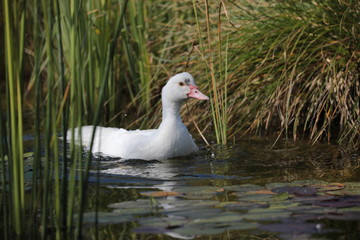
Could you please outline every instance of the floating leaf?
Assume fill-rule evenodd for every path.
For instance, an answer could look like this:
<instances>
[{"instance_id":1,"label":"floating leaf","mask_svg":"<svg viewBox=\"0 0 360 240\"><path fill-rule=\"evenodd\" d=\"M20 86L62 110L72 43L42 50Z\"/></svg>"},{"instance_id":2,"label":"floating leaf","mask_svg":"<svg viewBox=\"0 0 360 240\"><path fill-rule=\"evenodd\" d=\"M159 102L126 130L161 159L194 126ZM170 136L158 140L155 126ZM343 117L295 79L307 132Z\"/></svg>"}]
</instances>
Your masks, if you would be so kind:
<instances>
[{"instance_id":1,"label":"floating leaf","mask_svg":"<svg viewBox=\"0 0 360 240\"><path fill-rule=\"evenodd\" d=\"M244 230L253 229L257 227L258 225L257 223L247 222L233 222L235 223L209 224L189 224L183 227L175 229L174 232L184 235L207 235L220 234L227 230Z\"/></svg>"},{"instance_id":2,"label":"floating leaf","mask_svg":"<svg viewBox=\"0 0 360 240\"><path fill-rule=\"evenodd\" d=\"M87 213L83 213L83 222L89 224L96 224L94 223L103 224L114 224L123 223L131 221L135 220L134 219L133 217L129 215L125 215L117 213L109 212L99 212L98 211L97 216L95 212L91 212ZM74 218L78 218L78 215L75 215Z\"/></svg>"},{"instance_id":3,"label":"floating leaf","mask_svg":"<svg viewBox=\"0 0 360 240\"><path fill-rule=\"evenodd\" d=\"M317 195L315 196L298 196L292 199L294 201L303 203L308 204L312 204L321 201L327 201L334 200L338 199L338 197L331 195Z\"/></svg>"},{"instance_id":4,"label":"floating leaf","mask_svg":"<svg viewBox=\"0 0 360 240\"><path fill-rule=\"evenodd\" d=\"M271 204L269 208L270 209L288 209L293 207L297 207L300 203L294 202L287 201L289 202L273 203Z\"/></svg>"},{"instance_id":5,"label":"floating leaf","mask_svg":"<svg viewBox=\"0 0 360 240\"><path fill-rule=\"evenodd\" d=\"M293 207L292 207L287 210L291 211L296 214L296 213L305 214L303 213L310 214L324 214L337 212L337 209L335 208L325 207L310 205L299 205L301 206Z\"/></svg>"},{"instance_id":6,"label":"floating leaf","mask_svg":"<svg viewBox=\"0 0 360 240\"><path fill-rule=\"evenodd\" d=\"M271 224L261 225L259 228L263 230L274 232L287 233L294 233L298 234L305 233L320 233L323 227L321 224L315 223L273 223L275 224Z\"/></svg>"},{"instance_id":7,"label":"floating leaf","mask_svg":"<svg viewBox=\"0 0 360 240\"><path fill-rule=\"evenodd\" d=\"M119 214L128 215L144 215L158 212L156 210L148 207L149 208L128 208L120 209L122 208L116 209L112 212Z\"/></svg>"},{"instance_id":8,"label":"floating leaf","mask_svg":"<svg viewBox=\"0 0 360 240\"><path fill-rule=\"evenodd\" d=\"M108 205L108 207L113 208L122 208L120 209L129 208L131 209L136 208L154 208L159 207L159 204L148 199L139 199L135 201L127 201L123 202L115 203Z\"/></svg>"},{"instance_id":9,"label":"floating leaf","mask_svg":"<svg viewBox=\"0 0 360 240\"><path fill-rule=\"evenodd\" d=\"M282 210L274 209L270 209L256 208L254 209L250 209L248 213L243 215L243 218L247 220L257 220L261 221L280 220L289 217L291 214L291 212Z\"/></svg>"},{"instance_id":10,"label":"floating leaf","mask_svg":"<svg viewBox=\"0 0 360 240\"><path fill-rule=\"evenodd\" d=\"M281 193L272 197L274 201L275 200L278 201L282 201L286 200L290 198L290 194L288 192L284 192L282 193Z\"/></svg>"},{"instance_id":11,"label":"floating leaf","mask_svg":"<svg viewBox=\"0 0 360 240\"><path fill-rule=\"evenodd\" d=\"M164 210L181 210L205 208L212 207L218 204L220 202L213 200L178 200L160 199L161 200L157 201L158 205L164 208Z\"/></svg>"},{"instance_id":12,"label":"floating leaf","mask_svg":"<svg viewBox=\"0 0 360 240\"><path fill-rule=\"evenodd\" d=\"M173 189L174 192L178 192L181 197L188 199L210 199L217 195L219 192L223 192L225 190L224 189L216 187L206 186L187 186L185 187L178 187Z\"/></svg>"},{"instance_id":13,"label":"floating leaf","mask_svg":"<svg viewBox=\"0 0 360 240\"><path fill-rule=\"evenodd\" d=\"M220 234L225 231L227 226L229 226L230 225L223 226L225 225L216 226L216 224L189 224L184 226L173 230L173 232L175 232L179 234L187 236L194 235L211 235Z\"/></svg>"},{"instance_id":14,"label":"floating leaf","mask_svg":"<svg viewBox=\"0 0 360 240\"><path fill-rule=\"evenodd\" d=\"M231 223L231 224L228 228L227 226L227 230L244 230L253 229L259 226L259 224L252 222L248 222L240 221L242 222Z\"/></svg>"},{"instance_id":15,"label":"floating leaf","mask_svg":"<svg viewBox=\"0 0 360 240\"><path fill-rule=\"evenodd\" d=\"M316 188L320 191L322 192L333 191L340 190L345 188L345 184L337 183L332 183L334 184L324 185L311 185L311 187Z\"/></svg>"},{"instance_id":16,"label":"floating leaf","mask_svg":"<svg viewBox=\"0 0 360 240\"><path fill-rule=\"evenodd\" d=\"M327 201L315 203L315 205L326 207L339 208L343 208L352 207L358 205L355 203L353 203L345 201L337 200L339 201Z\"/></svg>"},{"instance_id":17,"label":"floating leaf","mask_svg":"<svg viewBox=\"0 0 360 240\"><path fill-rule=\"evenodd\" d=\"M214 193L223 192L224 190L223 188L208 186L185 186L183 187L177 187L173 189L176 193L177 192L185 194L189 194L188 193L192 194L199 193L197 194L206 193Z\"/></svg>"},{"instance_id":18,"label":"floating leaf","mask_svg":"<svg viewBox=\"0 0 360 240\"><path fill-rule=\"evenodd\" d=\"M174 191L169 192L165 191L152 191L150 192L141 192L140 194L143 196L160 197L177 196L181 195L177 192L172 192Z\"/></svg>"},{"instance_id":19,"label":"floating leaf","mask_svg":"<svg viewBox=\"0 0 360 240\"><path fill-rule=\"evenodd\" d=\"M360 213L355 211L350 211L348 212L342 211L334 213L329 213L325 215L324 214L324 218L335 220L339 220L354 221L359 221L360 219Z\"/></svg>"},{"instance_id":20,"label":"floating leaf","mask_svg":"<svg viewBox=\"0 0 360 240\"><path fill-rule=\"evenodd\" d=\"M325 192L328 194L338 196L360 196L360 189L355 188L353 189L349 188L351 189L344 188L346 189L339 190L337 191L333 191Z\"/></svg>"},{"instance_id":21,"label":"floating leaf","mask_svg":"<svg viewBox=\"0 0 360 240\"><path fill-rule=\"evenodd\" d=\"M265 188L257 185L249 184L243 184L241 185L236 185L230 186L226 186L225 189L229 191L242 192L256 191L262 189L264 189Z\"/></svg>"},{"instance_id":22,"label":"floating leaf","mask_svg":"<svg viewBox=\"0 0 360 240\"><path fill-rule=\"evenodd\" d=\"M247 201L252 202L261 203L261 204L270 202L274 200L273 197L276 195L270 194L265 194L261 195L259 194L249 195L245 194L242 192L238 193L235 193L239 196L239 200L243 201Z\"/></svg>"},{"instance_id":23,"label":"floating leaf","mask_svg":"<svg viewBox=\"0 0 360 240\"><path fill-rule=\"evenodd\" d=\"M318 191L314 188L307 187L291 186L287 186L283 187L280 187L272 189L272 191L278 193L282 193L286 192L289 194L297 196L312 196L316 194L317 192Z\"/></svg>"},{"instance_id":24,"label":"floating leaf","mask_svg":"<svg viewBox=\"0 0 360 240\"><path fill-rule=\"evenodd\" d=\"M177 227L185 225L188 221L187 219L180 217L145 217L147 218L142 218L137 221L143 226L152 227L159 227L163 229L168 229Z\"/></svg>"},{"instance_id":25,"label":"floating leaf","mask_svg":"<svg viewBox=\"0 0 360 240\"><path fill-rule=\"evenodd\" d=\"M360 215L360 206L354 206L354 207L339 209L339 212L358 212Z\"/></svg>"},{"instance_id":26,"label":"floating leaf","mask_svg":"<svg viewBox=\"0 0 360 240\"><path fill-rule=\"evenodd\" d=\"M288 183L276 182L274 183L268 183L264 186L268 189L271 189L281 187L287 186L290 184Z\"/></svg>"},{"instance_id":27,"label":"floating leaf","mask_svg":"<svg viewBox=\"0 0 360 240\"><path fill-rule=\"evenodd\" d=\"M237 211L246 211L253 208L266 208L270 205L266 204L257 203L241 202L221 202L221 203L217 205L217 207L224 208L228 210Z\"/></svg>"},{"instance_id":28,"label":"floating leaf","mask_svg":"<svg viewBox=\"0 0 360 240\"><path fill-rule=\"evenodd\" d=\"M261 189L259 190L246 192L246 194L251 194L249 195L254 194L277 194L272 191L268 189Z\"/></svg>"},{"instance_id":29,"label":"floating leaf","mask_svg":"<svg viewBox=\"0 0 360 240\"><path fill-rule=\"evenodd\" d=\"M233 213L226 212L215 215L214 215L211 217L194 219L192 222L195 223L220 223L233 222L237 222L242 220L243 219L241 215L236 213Z\"/></svg>"},{"instance_id":30,"label":"floating leaf","mask_svg":"<svg viewBox=\"0 0 360 240\"><path fill-rule=\"evenodd\" d=\"M187 209L170 209L165 211L161 211L161 213L170 216L184 217L188 219L192 220L200 218L207 218L211 217L216 216L222 212L221 209L213 208L191 208Z\"/></svg>"},{"instance_id":31,"label":"floating leaf","mask_svg":"<svg viewBox=\"0 0 360 240\"><path fill-rule=\"evenodd\" d=\"M151 200L145 199L139 199L135 201L129 201L111 204L108 206L111 208L116 209L112 212L119 214L128 215L143 215L153 213L157 213L160 207L158 203L150 201Z\"/></svg>"}]
</instances>

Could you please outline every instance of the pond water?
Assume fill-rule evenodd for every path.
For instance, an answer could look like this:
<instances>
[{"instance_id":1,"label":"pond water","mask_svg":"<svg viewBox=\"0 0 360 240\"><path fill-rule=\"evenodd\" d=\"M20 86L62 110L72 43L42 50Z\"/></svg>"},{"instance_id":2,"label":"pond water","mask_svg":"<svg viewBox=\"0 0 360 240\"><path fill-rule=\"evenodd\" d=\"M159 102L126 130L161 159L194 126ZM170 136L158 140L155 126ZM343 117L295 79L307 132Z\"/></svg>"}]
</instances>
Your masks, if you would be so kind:
<instances>
[{"instance_id":1,"label":"pond water","mask_svg":"<svg viewBox=\"0 0 360 240\"><path fill-rule=\"evenodd\" d=\"M295 143L281 142L272 147L274 140L261 138L251 138L227 147L215 145L202 147L198 155L159 161L128 160L108 158L94 158L92 167L86 212L84 216L84 224L83 235L87 239L118 239L283 239L360 239L360 152L349 152L339 146L324 144L312 145L300 142ZM31 152L32 137L26 139Z\"/></svg>"},{"instance_id":2,"label":"pond water","mask_svg":"<svg viewBox=\"0 0 360 240\"><path fill-rule=\"evenodd\" d=\"M349 153L337 146L329 145L310 145L302 143L290 144L279 144L271 149L273 141L261 139L242 140L238 145L225 147L217 146L203 146L201 152L194 156L158 161L127 160L103 158L95 159L90 181L88 208L85 217L84 233L87 239L94 239L96 234L102 239L322 239L360 239L360 162L358 153ZM94 211L98 208L97 221ZM100 189L96 188L100 182Z\"/></svg>"}]
</instances>

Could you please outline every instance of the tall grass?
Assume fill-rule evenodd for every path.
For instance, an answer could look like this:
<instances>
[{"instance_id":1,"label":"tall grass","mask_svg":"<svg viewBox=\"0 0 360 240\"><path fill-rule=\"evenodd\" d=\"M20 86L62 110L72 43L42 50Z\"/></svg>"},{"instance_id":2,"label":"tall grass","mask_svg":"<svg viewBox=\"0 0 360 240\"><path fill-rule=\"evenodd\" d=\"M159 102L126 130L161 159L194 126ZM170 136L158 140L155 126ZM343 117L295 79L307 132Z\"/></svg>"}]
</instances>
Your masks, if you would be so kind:
<instances>
[{"instance_id":1,"label":"tall grass","mask_svg":"<svg viewBox=\"0 0 360 240\"><path fill-rule=\"evenodd\" d=\"M5 46L6 80L7 109L6 113L7 117L6 122L6 126L8 139L1 140L8 142L6 151L8 159L8 174L6 170L3 162L2 175L13 179L7 187L3 182L4 189L9 192L9 196L5 198L3 204L12 203L8 217L10 219L9 224L13 229L16 235L20 236L23 232L25 226L24 221L25 202L24 181L23 143L22 112L22 91L21 91L23 55L25 26L25 10L23 1L16 2L8 1L3 2L5 33ZM3 154L2 161L5 161L5 157Z\"/></svg>"},{"instance_id":2,"label":"tall grass","mask_svg":"<svg viewBox=\"0 0 360 240\"><path fill-rule=\"evenodd\" d=\"M234 135L238 129L250 128L267 129L272 125L278 125L278 130L285 133L285 137L292 136L295 140L302 131L307 134L311 140L316 141L321 139L331 141L337 139L343 142L358 144L360 115L358 106L360 93L358 84L359 70L358 60L359 54L358 44L360 27L359 22L354 19L359 19L359 3L355 1L317 1L305 2L285 1L279 2L275 1L251 3L244 1L240 3L230 2L228 6L233 6L236 13L231 20L241 24L241 31L233 31L229 37L229 41L235 52L229 56L231 62L230 71L238 83L228 90L234 93L238 98L234 103L234 109L241 109L238 115L243 123L239 126L235 123L231 129Z\"/></svg>"},{"instance_id":3,"label":"tall grass","mask_svg":"<svg viewBox=\"0 0 360 240\"><path fill-rule=\"evenodd\" d=\"M222 33L220 16L222 3L219 6L219 13L217 39L218 46L217 50L213 50L214 44L212 39L214 38L210 20L209 1L205 1L204 7L206 23L206 34L202 33L201 28L201 24L199 20L198 6L194 0L192 2L197 29L200 49L196 48L204 61L206 65L205 70L210 81L210 90L211 101L210 101L213 124L215 132L216 142L222 144L227 144L227 116L228 112L227 103L228 102L227 95L227 61L228 41L226 40L225 48L222 44ZM203 36L204 34L206 37L206 41L204 41ZM213 55L219 56L215 60Z\"/></svg>"},{"instance_id":4,"label":"tall grass","mask_svg":"<svg viewBox=\"0 0 360 240\"><path fill-rule=\"evenodd\" d=\"M212 118L204 118L204 114L194 117L205 129L214 128L217 142L221 143L238 138L247 133L265 134L277 132L279 137L294 138L305 137L314 142L318 141L337 142L359 146L359 85L357 80L359 76L359 50L358 46L359 36L359 23L355 19L359 19L359 3L355 1L257 1L242 1L225 1L220 4L206 1L193 2L193 27L187 31L188 39L183 39L178 44L183 44L192 55L188 67L195 76L200 76L200 84L207 80L212 99L210 114ZM191 38L199 40L193 44L195 51L190 52L191 44L185 41ZM177 59L181 63L183 56L179 55ZM191 109L196 107L190 104Z\"/></svg>"},{"instance_id":5,"label":"tall grass","mask_svg":"<svg viewBox=\"0 0 360 240\"><path fill-rule=\"evenodd\" d=\"M1 119L1 158L2 214L7 217L1 223L3 239L8 239L29 237L38 239L55 238L81 238L82 214L85 210L87 186L91 162L91 154L84 161L82 150L76 147L73 140L70 144L69 159L67 155L66 133L68 128L74 129L90 121L96 126L99 122L102 110L111 111L114 107L113 99L115 84L112 67L116 50L117 40L121 32L127 0L115 2L109 1L100 2L96 1L35 1L31 2L19 1L7 1L3 2L5 28L6 94L6 120ZM28 82L26 93L35 91L34 106L34 145L32 186L30 206L25 206L25 189L23 149L23 119L22 115L24 87L23 70L25 23L25 17L30 21L28 28L32 29L32 39L26 43L34 46L33 51L34 60L32 77ZM63 139L61 149L57 132L62 132ZM79 212L77 219L72 217ZM25 9L32 9L28 13Z\"/></svg>"},{"instance_id":6,"label":"tall grass","mask_svg":"<svg viewBox=\"0 0 360 240\"><path fill-rule=\"evenodd\" d=\"M141 0L131 1L129 5L129 14L128 18L130 23L130 26L128 30L130 32L130 36L128 38L132 37L134 44L129 44L129 41L124 39L124 44L129 51L126 51L128 59L129 66L135 66L136 70L131 67L133 80L138 82L137 86L137 92L140 92L141 99L140 104L144 104L144 108L149 111L151 106L150 103L150 98L151 90L150 86L152 77L151 78L150 59L148 48L147 37L146 33L147 23L146 24L147 13L145 1Z\"/></svg>"}]
</instances>

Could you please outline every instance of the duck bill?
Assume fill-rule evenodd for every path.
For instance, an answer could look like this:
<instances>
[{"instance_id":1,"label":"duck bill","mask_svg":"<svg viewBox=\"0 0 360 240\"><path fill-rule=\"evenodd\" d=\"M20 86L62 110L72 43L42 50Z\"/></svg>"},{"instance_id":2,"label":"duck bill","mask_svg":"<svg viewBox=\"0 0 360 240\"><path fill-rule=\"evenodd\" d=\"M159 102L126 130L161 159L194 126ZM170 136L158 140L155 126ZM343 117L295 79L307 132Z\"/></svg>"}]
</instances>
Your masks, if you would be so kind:
<instances>
[{"instance_id":1,"label":"duck bill","mask_svg":"<svg viewBox=\"0 0 360 240\"><path fill-rule=\"evenodd\" d=\"M200 92L196 86L190 85L190 92L188 93L188 97L189 97L201 100L209 100L209 97L204 94L201 91Z\"/></svg>"}]
</instances>

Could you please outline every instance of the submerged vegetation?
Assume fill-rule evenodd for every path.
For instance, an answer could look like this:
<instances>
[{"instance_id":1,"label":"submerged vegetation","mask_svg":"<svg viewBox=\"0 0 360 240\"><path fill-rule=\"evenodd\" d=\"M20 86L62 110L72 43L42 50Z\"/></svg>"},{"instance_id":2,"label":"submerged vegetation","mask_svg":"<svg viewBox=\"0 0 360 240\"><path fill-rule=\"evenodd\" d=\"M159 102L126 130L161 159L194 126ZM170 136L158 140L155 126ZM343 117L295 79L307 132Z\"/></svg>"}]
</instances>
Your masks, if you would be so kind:
<instances>
[{"instance_id":1,"label":"submerged vegetation","mask_svg":"<svg viewBox=\"0 0 360 240\"><path fill-rule=\"evenodd\" d=\"M313 141L336 142L358 148L360 143L360 48L360 2L351 0L264 1L260 0L220 1L149 1L139 0L69 1L3 0L1 11L1 62L0 77L7 80L0 82L1 104L0 130L1 136L0 156L1 162L1 215L0 228L4 239L29 235L45 238L52 233L57 239L81 236L82 218L72 219L73 214L85 210L86 186L91 155L84 162L82 152L72 143L68 146L57 138L59 133L65 138L67 129L87 124L118 125L129 129L158 126L160 114L159 94L161 87L170 76L180 71L190 71L202 89L207 89L211 97L211 104L188 102L184 110L186 124L212 138L218 143L234 142L245 134L275 133L280 137L297 139L300 135ZM23 132L33 132L34 138L31 199L25 199L24 157Z\"/></svg>"}]
</instances>

